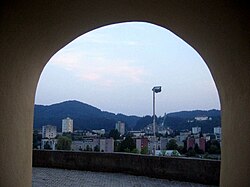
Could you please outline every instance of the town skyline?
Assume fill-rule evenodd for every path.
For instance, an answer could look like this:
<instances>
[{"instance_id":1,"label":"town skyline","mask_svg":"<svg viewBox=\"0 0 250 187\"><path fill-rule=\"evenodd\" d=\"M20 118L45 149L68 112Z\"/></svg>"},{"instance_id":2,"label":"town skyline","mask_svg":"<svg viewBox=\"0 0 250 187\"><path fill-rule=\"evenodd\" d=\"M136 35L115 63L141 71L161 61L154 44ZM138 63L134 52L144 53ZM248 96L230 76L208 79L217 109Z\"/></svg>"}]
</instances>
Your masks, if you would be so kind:
<instances>
[{"instance_id":1,"label":"town skyline","mask_svg":"<svg viewBox=\"0 0 250 187\"><path fill-rule=\"evenodd\" d=\"M35 105L34 112L34 123L33 128L38 130L42 126L47 124L51 124L56 125L60 130L61 126L61 119L69 117L75 120L75 129L100 129L104 128L108 131L112 129L116 121L121 121L126 122L127 128L137 130L143 129L145 125L152 123L152 115L140 116L129 116L122 114L115 114L107 111L103 111L100 109L85 103L82 103L78 101L68 101L56 104L47 106L41 105ZM203 123L204 129L202 129L206 131L211 132L214 126L220 126L220 110L213 110L203 111L198 110L194 111L186 111L179 112L169 113L165 116L157 116L157 123L164 124L164 126L173 128L175 130L180 130L190 128L194 125L202 125L198 123L189 123L193 120L198 117L205 117L210 118L211 116L214 120L212 121L208 120L207 123Z\"/></svg>"}]
</instances>

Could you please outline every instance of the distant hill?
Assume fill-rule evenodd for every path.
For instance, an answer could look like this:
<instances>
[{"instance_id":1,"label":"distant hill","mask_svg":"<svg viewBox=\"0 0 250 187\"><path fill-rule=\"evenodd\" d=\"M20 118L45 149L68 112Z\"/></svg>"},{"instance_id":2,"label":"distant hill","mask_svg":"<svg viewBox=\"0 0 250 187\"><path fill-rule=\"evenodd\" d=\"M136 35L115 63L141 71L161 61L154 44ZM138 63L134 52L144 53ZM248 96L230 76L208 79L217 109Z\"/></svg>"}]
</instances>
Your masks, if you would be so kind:
<instances>
[{"instance_id":1,"label":"distant hill","mask_svg":"<svg viewBox=\"0 0 250 187\"><path fill-rule=\"evenodd\" d=\"M133 131L134 130L140 130L147 126L147 125L152 123L153 121L153 120L152 116L146 115L148 116L145 116L139 119L134 127Z\"/></svg>"},{"instance_id":2,"label":"distant hill","mask_svg":"<svg viewBox=\"0 0 250 187\"><path fill-rule=\"evenodd\" d=\"M74 120L74 129L104 129L108 131L114 128L117 121L125 122L127 129L140 130L152 122L152 116L147 115L143 117L133 116L129 116L122 114L116 114L101 110L88 104L77 101L67 101L60 103L46 106L44 105L34 105L34 129L40 128L44 125L48 125L49 124L57 126L59 132L61 129L62 119L69 117ZM169 127L174 130L190 129L194 126L198 126L202 127L202 132L213 132L213 127L217 126L221 126L221 119L219 110L210 110L206 111L198 110L193 111L184 111L171 113L167 114L164 123L164 127ZM197 117L201 117L202 116L212 117L212 120L187 122ZM162 124L164 117L157 117L156 120L158 124Z\"/></svg>"},{"instance_id":3,"label":"distant hill","mask_svg":"<svg viewBox=\"0 0 250 187\"><path fill-rule=\"evenodd\" d=\"M62 119L69 117L74 120L74 129L99 129L103 128L109 131L114 128L116 121L122 121L126 123L127 127L131 128L131 127L135 126L136 122L140 119L140 117L134 116L128 116L121 114L116 114L108 112L102 111L99 109L90 105L77 101L67 101L60 103L46 106L42 105L35 105L34 110L34 129L40 128L44 125L49 124L57 126L58 130L61 130Z\"/></svg>"},{"instance_id":4,"label":"distant hill","mask_svg":"<svg viewBox=\"0 0 250 187\"><path fill-rule=\"evenodd\" d=\"M203 117L201 116L214 117L222 115L220 114L220 110L212 109L214 110L207 110L209 111L204 110L200 110L188 111L183 111L171 113L167 114L168 117L170 117L177 118L175 117L186 119L192 119L196 117Z\"/></svg>"},{"instance_id":5,"label":"distant hill","mask_svg":"<svg viewBox=\"0 0 250 187\"><path fill-rule=\"evenodd\" d=\"M192 128L193 127L198 126L202 128L202 132L207 132L212 133L214 127L221 126L221 117L220 110L218 110L212 109L214 110L202 111L204 110L184 111L171 113L167 114L165 119L164 124L165 127L169 127L174 130L178 131L186 129L191 130ZM152 123L152 117L150 116L145 116L138 120L136 126L135 124L134 130L140 130L142 129L150 123ZM196 117L206 117L211 117L211 120L199 121L193 119ZM164 119L164 117L160 117L156 119L156 120L158 124L162 124Z\"/></svg>"}]
</instances>

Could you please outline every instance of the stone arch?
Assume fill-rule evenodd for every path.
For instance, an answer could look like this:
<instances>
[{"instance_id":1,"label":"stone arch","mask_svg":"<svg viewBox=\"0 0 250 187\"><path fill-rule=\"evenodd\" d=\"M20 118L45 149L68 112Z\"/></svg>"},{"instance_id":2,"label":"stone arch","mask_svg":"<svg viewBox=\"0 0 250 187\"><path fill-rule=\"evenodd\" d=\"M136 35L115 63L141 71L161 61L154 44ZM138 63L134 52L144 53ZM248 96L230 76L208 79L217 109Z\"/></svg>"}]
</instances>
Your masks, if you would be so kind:
<instances>
[{"instance_id":1,"label":"stone arch","mask_svg":"<svg viewBox=\"0 0 250 187\"><path fill-rule=\"evenodd\" d=\"M223 140L221 174L221 186L245 186L249 184L248 174L250 170L249 162L250 151L246 149L249 141L250 123L249 113L250 109L249 100L250 91L249 50L249 17L247 5L229 1L222 1L214 3L204 2L148 1L116 1L112 0L102 1L94 0L92 1L78 1L70 2L66 1L54 2L47 1L33 2L3 2L1 7L0 34L1 67L0 71L1 99L1 130L0 135L2 142L0 146L1 153L0 158L1 168L4 172L0 177L0 186L31 186L31 162L32 158L31 143L34 98L36 85L43 68L51 56L58 50L77 37L89 31L102 26L121 22L136 21L142 21L159 25L170 30L182 38L200 53L207 64L215 80L221 100L223 132Z\"/></svg>"}]
</instances>

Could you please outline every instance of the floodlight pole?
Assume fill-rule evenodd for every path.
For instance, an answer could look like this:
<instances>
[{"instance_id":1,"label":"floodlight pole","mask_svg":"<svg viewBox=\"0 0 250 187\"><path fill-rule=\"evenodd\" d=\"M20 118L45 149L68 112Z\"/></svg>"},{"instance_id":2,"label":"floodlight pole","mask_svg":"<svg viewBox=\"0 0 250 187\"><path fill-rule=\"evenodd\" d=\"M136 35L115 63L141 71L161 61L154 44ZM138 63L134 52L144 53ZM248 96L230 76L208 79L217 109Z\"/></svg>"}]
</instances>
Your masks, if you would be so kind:
<instances>
[{"instance_id":1,"label":"floodlight pole","mask_svg":"<svg viewBox=\"0 0 250 187\"><path fill-rule=\"evenodd\" d=\"M152 90L153 92L153 155L155 155L156 149L156 135L155 128L156 124L155 109L155 93L157 93L161 92L161 86L155 86L155 88L154 86Z\"/></svg>"},{"instance_id":2,"label":"floodlight pole","mask_svg":"<svg viewBox=\"0 0 250 187\"><path fill-rule=\"evenodd\" d=\"M153 89L153 144L154 142L153 147L153 155L155 155L156 149L156 141L155 126L155 92Z\"/></svg>"}]
</instances>

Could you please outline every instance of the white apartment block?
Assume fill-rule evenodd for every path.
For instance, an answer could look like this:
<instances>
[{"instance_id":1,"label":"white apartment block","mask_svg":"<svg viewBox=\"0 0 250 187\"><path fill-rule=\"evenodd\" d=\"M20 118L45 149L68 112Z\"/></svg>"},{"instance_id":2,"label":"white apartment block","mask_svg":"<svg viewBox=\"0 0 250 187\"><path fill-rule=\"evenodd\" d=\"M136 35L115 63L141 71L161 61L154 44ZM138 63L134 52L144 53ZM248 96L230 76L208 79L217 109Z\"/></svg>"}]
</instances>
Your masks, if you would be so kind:
<instances>
[{"instance_id":1,"label":"white apartment block","mask_svg":"<svg viewBox=\"0 0 250 187\"><path fill-rule=\"evenodd\" d=\"M201 132L201 127L192 127L192 132L193 134L197 134Z\"/></svg>"},{"instance_id":2,"label":"white apartment block","mask_svg":"<svg viewBox=\"0 0 250 187\"><path fill-rule=\"evenodd\" d=\"M214 127L214 134L216 134L220 135L221 133L221 127Z\"/></svg>"},{"instance_id":3,"label":"white apartment block","mask_svg":"<svg viewBox=\"0 0 250 187\"><path fill-rule=\"evenodd\" d=\"M116 128L120 134L123 135L125 134L125 123L123 123L120 121L118 121L115 126L115 130Z\"/></svg>"},{"instance_id":4,"label":"white apartment block","mask_svg":"<svg viewBox=\"0 0 250 187\"><path fill-rule=\"evenodd\" d=\"M47 126L42 126L42 138L45 139L45 138L52 139L56 137L57 135L57 127L55 126L49 125L45 125Z\"/></svg>"},{"instance_id":5,"label":"white apartment block","mask_svg":"<svg viewBox=\"0 0 250 187\"><path fill-rule=\"evenodd\" d=\"M73 130L73 120L68 117L67 118L62 120L62 130L63 134L64 132L68 133L66 132L71 132L72 134Z\"/></svg>"}]
</instances>

